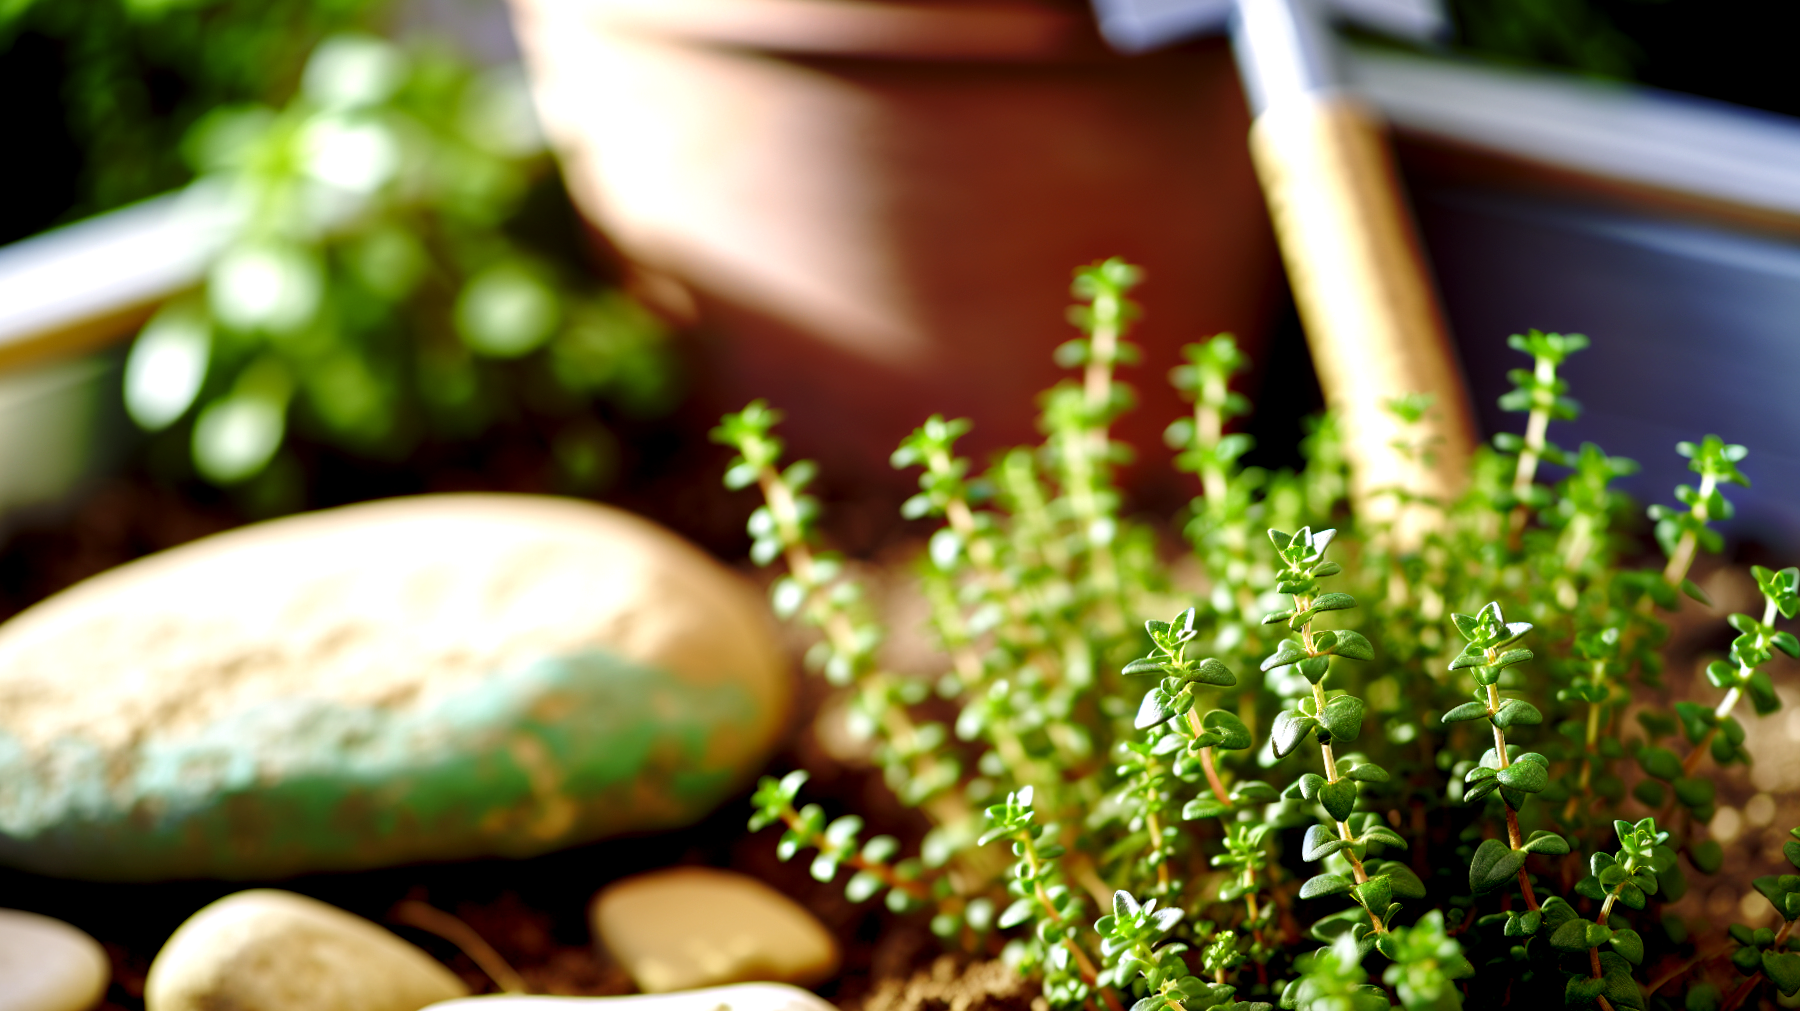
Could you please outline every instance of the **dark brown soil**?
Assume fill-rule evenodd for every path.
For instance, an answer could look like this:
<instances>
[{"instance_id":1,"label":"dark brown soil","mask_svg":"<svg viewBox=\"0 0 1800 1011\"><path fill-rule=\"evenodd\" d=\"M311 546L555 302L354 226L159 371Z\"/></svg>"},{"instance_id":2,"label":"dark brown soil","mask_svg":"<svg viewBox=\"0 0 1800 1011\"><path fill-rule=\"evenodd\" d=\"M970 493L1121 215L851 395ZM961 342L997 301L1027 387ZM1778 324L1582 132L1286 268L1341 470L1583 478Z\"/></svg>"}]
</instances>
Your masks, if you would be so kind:
<instances>
[{"instance_id":1,"label":"dark brown soil","mask_svg":"<svg viewBox=\"0 0 1800 1011\"><path fill-rule=\"evenodd\" d=\"M904 978L894 974L881 978L862 1006L862 1011L1028 1011L1045 1011L1047 1005L1035 986L1029 985L1012 969L997 960L970 962L952 955L943 955Z\"/></svg>"}]
</instances>

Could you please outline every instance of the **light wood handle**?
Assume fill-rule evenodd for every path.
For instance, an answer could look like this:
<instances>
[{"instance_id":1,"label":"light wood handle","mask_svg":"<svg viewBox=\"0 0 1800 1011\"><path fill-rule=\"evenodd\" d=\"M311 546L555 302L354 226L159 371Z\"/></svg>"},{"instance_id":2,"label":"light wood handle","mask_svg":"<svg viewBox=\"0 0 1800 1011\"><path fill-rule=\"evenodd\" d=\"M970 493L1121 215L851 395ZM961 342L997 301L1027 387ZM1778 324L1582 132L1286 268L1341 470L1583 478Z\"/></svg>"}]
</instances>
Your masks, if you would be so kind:
<instances>
[{"instance_id":1,"label":"light wood handle","mask_svg":"<svg viewBox=\"0 0 1800 1011\"><path fill-rule=\"evenodd\" d=\"M1343 425L1355 501L1378 517L1393 517L1392 498L1377 493L1396 487L1447 501L1463 489L1475 437L1465 386L1405 206L1381 124L1350 97L1324 96L1271 108L1255 119L1250 144L1326 400ZM1424 421L1408 430L1385 406L1390 399L1413 392L1432 394L1435 406ZM1393 445L1397 439L1419 440L1430 439L1434 466L1422 467ZM1405 530L1418 522L1397 516Z\"/></svg>"}]
</instances>

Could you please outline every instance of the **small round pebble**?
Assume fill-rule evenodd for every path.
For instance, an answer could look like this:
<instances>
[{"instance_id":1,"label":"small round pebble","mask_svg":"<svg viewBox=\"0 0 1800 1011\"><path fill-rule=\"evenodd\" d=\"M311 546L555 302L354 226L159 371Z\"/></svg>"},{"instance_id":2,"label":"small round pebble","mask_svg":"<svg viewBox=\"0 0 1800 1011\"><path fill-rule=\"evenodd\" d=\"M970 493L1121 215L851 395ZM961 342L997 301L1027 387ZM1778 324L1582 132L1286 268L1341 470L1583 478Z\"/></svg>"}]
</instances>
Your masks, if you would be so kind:
<instances>
[{"instance_id":1,"label":"small round pebble","mask_svg":"<svg viewBox=\"0 0 1800 1011\"><path fill-rule=\"evenodd\" d=\"M24 911L0 909L0 1011L86 1011L100 1002L110 978L110 967L104 951L92 937L62 921Z\"/></svg>"},{"instance_id":2,"label":"small round pebble","mask_svg":"<svg viewBox=\"0 0 1800 1011\"><path fill-rule=\"evenodd\" d=\"M145 987L145 1011L417 1011L426 1005L467 995L469 989L452 973L421 950L371 922L311 898L278 890L259 889L236 893L201 909L173 934L151 964Z\"/></svg>"},{"instance_id":3,"label":"small round pebble","mask_svg":"<svg viewBox=\"0 0 1800 1011\"><path fill-rule=\"evenodd\" d=\"M769 983L752 983L660 994L607 997L576 997L493 995L464 998L433 1005L425 1011L838 1011L835 1007L814 994L790 985Z\"/></svg>"},{"instance_id":4,"label":"small round pebble","mask_svg":"<svg viewBox=\"0 0 1800 1011\"><path fill-rule=\"evenodd\" d=\"M637 875L604 888L592 906L595 939L614 956L644 992L662 993L750 981L773 981L808 986L828 980L836 973L840 957L835 940L809 911L759 880L733 872L701 867L683 867Z\"/></svg>"}]
</instances>

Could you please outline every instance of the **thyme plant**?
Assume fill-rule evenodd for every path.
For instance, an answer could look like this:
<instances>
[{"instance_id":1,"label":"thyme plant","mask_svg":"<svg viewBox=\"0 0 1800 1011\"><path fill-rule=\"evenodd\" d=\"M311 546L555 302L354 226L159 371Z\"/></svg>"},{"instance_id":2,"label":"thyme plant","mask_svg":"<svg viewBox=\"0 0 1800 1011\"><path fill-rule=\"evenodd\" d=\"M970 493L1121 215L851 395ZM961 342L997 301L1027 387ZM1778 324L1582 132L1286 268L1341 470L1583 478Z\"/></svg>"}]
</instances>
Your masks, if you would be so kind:
<instances>
[{"instance_id":1,"label":"thyme plant","mask_svg":"<svg viewBox=\"0 0 1800 1011\"><path fill-rule=\"evenodd\" d=\"M1248 361L1228 334L1188 347L1169 378L1195 405L1165 436L1199 493L1177 525L1186 549L1125 509L1110 425L1134 398L1115 373L1138 355L1127 339L1138 270L1114 259L1075 272L1077 338L1055 352L1077 375L1044 395L1041 445L1007 450L982 467L956 451L969 423L933 415L900 444L892 463L921 472L903 515L935 524L916 570L944 667L934 679L884 669L881 625L849 563L822 549L811 464L784 462L776 411L759 402L725 419L713 435L737 451L725 483L763 494L750 523L755 562L784 567L770 589L776 612L818 628L808 660L839 690L891 788L933 822L916 850L800 800L804 773L762 781L751 826L782 825L781 857L810 853L811 871L861 901L884 893L894 911L921 910L948 946L1001 957L1039 980L1052 1008L1121 1011L1281 1008L1320 1011L1518 1006L1734 1008L1760 993L1800 993L1800 874L1757 878L1775 925L1732 925L1728 948L1664 907L1688 891L1688 873L1720 873L1723 849L1705 833L1718 799L1707 767L1748 762L1740 702L1759 717L1779 709L1777 652L1800 658L1800 639L1780 624L1800 613L1800 568L1751 570L1764 601L1760 615L1732 614L1730 653L1704 667L1716 698L1669 701L1661 655L1668 613L1706 596L1691 576L1698 557L1717 551L1745 450L1712 436L1676 447L1700 479L1651 512L1661 564L1633 565L1653 549L1629 536L1630 503L1612 484L1636 466L1591 444L1565 451L1550 436L1579 411L1560 370L1587 338L1532 331L1510 342L1531 361L1501 405L1526 415L1523 435L1504 434L1473 460L1474 482L1457 502L1411 500L1430 520L1405 538L1347 511L1343 457L1328 419L1312 425L1301 472L1270 472L1243 464L1250 438L1228 429L1250 406L1230 385ZM1175 579L1174 551L1191 551L1200 576ZM1403 423L1430 409L1425 397L1392 403ZM1783 852L1800 870L1800 828Z\"/></svg>"}]
</instances>

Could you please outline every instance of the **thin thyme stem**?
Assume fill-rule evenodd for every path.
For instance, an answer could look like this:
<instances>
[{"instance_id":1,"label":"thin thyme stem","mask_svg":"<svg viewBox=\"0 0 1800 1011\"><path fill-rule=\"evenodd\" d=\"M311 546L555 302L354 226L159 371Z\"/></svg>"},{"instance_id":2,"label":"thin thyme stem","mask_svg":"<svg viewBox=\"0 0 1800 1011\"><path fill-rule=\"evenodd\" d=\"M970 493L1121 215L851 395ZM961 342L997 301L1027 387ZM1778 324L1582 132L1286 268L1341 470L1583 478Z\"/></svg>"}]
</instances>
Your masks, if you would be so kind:
<instances>
[{"instance_id":1,"label":"thin thyme stem","mask_svg":"<svg viewBox=\"0 0 1800 1011\"><path fill-rule=\"evenodd\" d=\"M1697 534L1692 528L1684 532L1665 567L1663 578L1670 586L1679 586L1686 578L1697 549ZM1715 476L1710 473L1703 473L1693 514L1702 524L1710 520L1707 504L1717 485Z\"/></svg>"},{"instance_id":2,"label":"thin thyme stem","mask_svg":"<svg viewBox=\"0 0 1800 1011\"><path fill-rule=\"evenodd\" d=\"M1202 749L1200 755L1202 767L1211 789L1218 800L1224 804L1230 805L1231 801L1224 785L1220 779L1215 767L1212 747L1208 746Z\"/></svg>"},{"instance_id":3,"label":"thin thyme stem","mask_svg":"<svg viewBox=\"0 0 1800 1011\"><path fill-rule=\"evenodd\" d=\"M1578 779L1576 791L1572 792L1563 812L1563 822L1571 821L1579 810L1581 801L1586 798L1589 792L1593 759L1597 746L1601 709L1605 705L1604 701L1588 703L1584 755ZM1595 662L1597 681L1602 675L1603 662Z\"/></svg>"},{"instance_id":4,"label":"thin thyme stem","mask_svg":"<svg viewBox=\"0 0 1800 1011\"><path fill-rule=\"evenodd\" d=\"M1223 435L1223 417L1215 405L1224 403L1227 394L1224 376L1208 373L1203 387L1196 397L1194 416L1196 444L1216 449ZM1217 464L1215 456L1209 454L1199 473L1205 504L1210 511L1223 512L1228 482L1227 475Z\"/></svg>"},{"instance_id":5,"label":"thin thyme stem","mask_svg":"<svg viewBox=\"0 0 1800 1011\"><path fill-rule=\"evenodd\" d=\"M1109 424L1091 419L1103 419L1112 400L1113 369L1118 355L1121 321L1123 313L1122 297L1103 293L1096 297L1092 311L1095 324L1090 335L1090 351L1084 372L1083 397L1089 423L1084 440L1072 440L1067 448L1071 473L1070 492L1076 507L1076 515L1087 521L1088 528L1081 531L1089 547L1094 579L1106 591L1105 596L1116 605L1121 589L1117 568L1109 542L1096 541L1092 527L1103 513L1097 493L1109 447ZM1108 609L1109 618L1118 618L1113 609Z\"/></svg>"},{"instance_id":6,"label":"thin thyme stem","mask_svg":"<svg viewBox=\"0 0 1800 1011\"><path fill-rule=\"evenodd\" d=\"M1510 849L1519 850L1524 843L1516 813L1510 804L1505 803L1503 798ZM1511 765L1507 752L1507 745L1503 731L1498 724L1490 720L1499 770L1504 770ZM1516 874L1522 894L1529 910L1536 910L1540 908L1525 868L1522 863ZM1489 713L1497 713L1501 707L1496 686L1490 683L1487 687Z\"/></svg>"},{"instance_id":7,"label":"thin thyme stem","mask_svg":"<svg viewBox=\"0 0 1800 1011\"><path fill-rule=\"evenodd\" d=\"M1149 833L1152 858L1156 865L1158 885L1162 894L1167 894L1172 884L1168 863L1168 855L1164 849L1164 835L1162 823L1154 810L1149 810L1148 805L1145 813L1146 829ZM1145 767L1151 779L1155 778L1155 768L1153 762L1146 756Z\"/></svg>"},{"instance_id":8,"label":"thin thyme stem","mask_svg":"<svg viewBox=\"0 0 1800 1011\"><path fill-rule=\"evenodd\" d=\"M1610 911L1623 888L1629 881L1628 877L1609 891L1596 918L1595 923L1602 926L1606 924ZM1591 978L1596 979L1604 978L1597 946L1589 946ZM1602 995L1596 998L1604 1007L1610 1007Z\"/></svg>"},{"instance_id":9,"label":"thin thyme stem","mask_svg":"<svg viewBox=\"0 0 1800 1011\"><path fill-rule=\"evenodd\" d=\"M1684 758L1682 764L1684 776L1692 776L1704 754L1708 752L1718 729L1718 722L1728 717L1741 697L1743 685L1734 683L1713 712L1714 723ZM1762 625L1772 625L1777 613L1776 601L1766 597ZM1739 660L1740 677L1755 669Z\"/></svg>"},{"instance_id":10,"label":"thin thyme stem","mask_svg":"<svg viewBox=\"0 0 1800 1011\"><path fill-rule=\"evenodd\" d=\"M1337 783L1341 778L1337 769L1333 750L1331 744L1321 743L1321 756L1328 783ZM1362 862L1349 847L1340 850L1351 865L1356 882L1360 885L1367 882L1369 878ZM1354 841L1355 837L1345 821L1333 819L1340 838L1347 842ZM1312 688L1317 711L1322 712L1325 706L1325 698L1321 682L1314 682ZM1385 926L1373 909L1366 909L1376 932L1385 932ZM1305 634L1310 649L1311 623L1307 622Z\"/></svg>"},{"instance_id":11,"label":"thin thyme stem","mask_svg":"<svg viewBox=\"0 0 1800 1011\"><path fill-rule=\"evenodd\" d=\"M1047 915L1059 925L1067 925L1067 920L1058 909L1043 886L1041 876L1042 861L1037 852L1034 840L1029 832L1020 832L1016 838L1019 842L1033 879L1034 896ZM1122 1011L1121 1007L1109 989L1102 989L1097 986L1098 973L1090 956L1074 939L1072 932L1065 932L1063 940L1077 965L1078 971L1087 985L1098 990L1111 1011Z\"/></svg>"},{"instance_id":12,"label":"thin thyme stem","mask_svg":"<svg viewBox=\"0 0 1800 1011\"><path fill-rule=\"evenodd\" d=\"M1203 770L1213 794L1219 802L1228 806L1233 806L1230 797L1216 770L1212 746L1201 748L1200 757ZM1205 732L1197 706L1189 710L1185 717L1196 738Z\"/></svg>"},{"instance_id":13,"label":"thin thyme stem","mask_svg":"<svg viewBox=\"0 0 1800 1011\"><path fill-rule=\"evenodd\" d=\"M1526 869L1522 863L1516 875L1521 891L1529 910L1540 909ZM1522 846L1522 838L1515 811L1502 800L1505 808L1510 847L1516 850Z\"/></svg>"},{"instance_id":14,"label":"thin thyme stem","mask_svg":"<svg viewBox=\"0 0 1800 1011\"><path fill-rule=\"evenodd\" d=\"M923 900L929 897L930 889L924 881L916 879L903 879L892 865L867 859L858 852L844 858L839 862L857 871L867 871L880 879L887 887L905 892L916 899ZM801 832L804 824L797 811L789 803L780 809L780 817L784 824L797 833Z\"/></svg>"},{"instance_id":15,"label":"thin thyme stem","mask_svg":"<svg viewBox=\"0 0 1800 1011\"><path fill-rule=\"evenodd\" d=\"M852 655L857 651L856 632L848 614L815 591L819 582L817 559L806 542L797 502L788 484L772 466L764 466L758 474L758 482L773 517L780 531L789 568L801 584L815 589L807 605L836 650L845 655ZM903 753L919 757L918 777L934 779L940 767L937 758L930 751L915 747L919 731L909 716L899 705L882 706L882 726ZM947 823L957 823L965 820L971 815L958 792L936 795L925 804ZM864 691L886 695L887 676L874 671L865 680Z\"/></svg>"},{"instance_id":16,"label":"thin thyme stem","mask_svg":"<svg viewBox=\"0 0 1800 1011\"><path fill-rule=\"evenodd\" d=\"M1246 864L1246 872L1247 880L1250 886L1245 893L1245 897L1248 919L1253 922L1258 918L1259 909L1256 900L1256 873L1255 864Z\"/></svg>"},{"instance_id":17,"label":"thin thyme stem","mask_svg":"<svg viewBox=\"0 0 1800 1011\"><path fill-rule=\"evenodd\" d=\"M1538 464L1545 446L1547 427L1555 400L1553 389L1556 367L1554 361L1545 355L1535 359L1534 378L1538 383L1515 472L1512 490L1514 496L1521 500L1513 507L1508 520L1509 549L1516 551L1520 548L1528 511L1523 499L1533 485Z\"/></svg>"}]
</instances>

